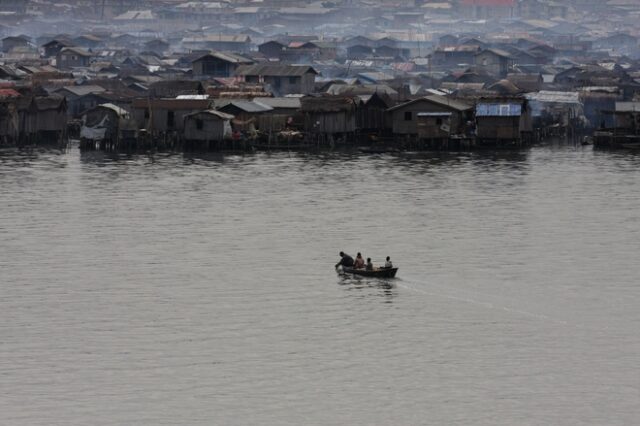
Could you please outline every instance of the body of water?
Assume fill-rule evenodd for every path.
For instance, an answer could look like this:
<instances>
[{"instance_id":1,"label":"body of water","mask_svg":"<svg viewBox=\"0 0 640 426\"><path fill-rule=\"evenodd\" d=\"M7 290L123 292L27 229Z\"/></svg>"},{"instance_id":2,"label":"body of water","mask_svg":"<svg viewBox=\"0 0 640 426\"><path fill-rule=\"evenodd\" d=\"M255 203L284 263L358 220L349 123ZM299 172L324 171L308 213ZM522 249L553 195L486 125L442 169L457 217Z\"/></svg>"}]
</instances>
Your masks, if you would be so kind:
<instances>
[{"instance_id":1,"label":"body of water","mask_svg":"<svg viewBox=\"0 0 640 426\"><path fill-rule=\"evenodd\" d=\"M640 422L640 156L569 147L540 147L525 151L448 154L359 155L339 153L202 156L158 154L127 157L69 150L0 150L0 424L23 425L630 425ZM340 278L333 270L340 250L382 261L388 254L400 269L396 281Z\"/></svg>"}]
</instances>

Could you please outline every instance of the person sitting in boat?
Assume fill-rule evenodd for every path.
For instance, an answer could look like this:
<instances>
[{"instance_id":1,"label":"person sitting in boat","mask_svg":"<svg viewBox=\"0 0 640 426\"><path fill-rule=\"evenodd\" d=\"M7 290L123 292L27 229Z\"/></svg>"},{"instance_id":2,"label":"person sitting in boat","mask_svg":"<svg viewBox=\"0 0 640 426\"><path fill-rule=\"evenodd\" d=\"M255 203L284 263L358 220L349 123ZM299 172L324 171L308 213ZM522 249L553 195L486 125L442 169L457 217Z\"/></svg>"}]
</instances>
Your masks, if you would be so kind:
<instances>
[{"instance_id":1,"label":"person sitting in boat","mask_svg":"<svg viewBox=\"0 0 640 426\"><path fill-rule=\"evenodd\" d=\"M385 268L393 268L393 265L391 261L389 256L386 257L386 261L384 267Z\"/></svg>"},{"instance_id":2,"label":"person sitting in boat","mask_svg":"<svg viewBox=\"0 0 640 426\"><path fill-rule=\"evenodd\" d=\"M339 254L341 258L341 259L335 266L336 269L340 266L347 267L353 267L354 263L354 259L350 256L341 251Z\"/></svg>"},{"instance_id":3,"label":"person sitting in boat","mask_svg":"<svg viewBox=\"0 0 640 426\"><path fill-rule=\"evenodd\" d=\"M358 252L355 260L354 267L356 269L364 269L365 267L365 261L360 252Z\"/></svg>"},{"instance_id":4,"label":"person sitting in boat","mask_svg":"<svg viewBox=\"0 0 640 426\"><path fill-rule=\"evenodd\" d=\"M367 258L366 269L368 271L373 271L374 267L372 263L371 258Z\"/></svg>"}]
</instances>

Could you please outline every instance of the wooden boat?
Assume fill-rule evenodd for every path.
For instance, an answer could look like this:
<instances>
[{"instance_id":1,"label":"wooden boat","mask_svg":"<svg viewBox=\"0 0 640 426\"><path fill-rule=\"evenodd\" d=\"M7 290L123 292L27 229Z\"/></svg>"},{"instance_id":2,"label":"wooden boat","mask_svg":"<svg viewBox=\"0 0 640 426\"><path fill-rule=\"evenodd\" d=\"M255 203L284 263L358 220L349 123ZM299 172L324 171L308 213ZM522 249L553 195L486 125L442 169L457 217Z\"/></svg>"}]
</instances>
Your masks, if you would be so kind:
<instances>
[{"instance_id":1,"label":"wooden boat","mask_svg":"<svg viewBox=\"0 0 640 426\"><path fill-rule=\"evenodd\" d=\"M344 274L350 274L368 277L385 278L394 278L397 272L398 268L375 268L372 270L360 269L356 269L348 267L343 267L342 270Z\"/></svg>"}]
</instances>

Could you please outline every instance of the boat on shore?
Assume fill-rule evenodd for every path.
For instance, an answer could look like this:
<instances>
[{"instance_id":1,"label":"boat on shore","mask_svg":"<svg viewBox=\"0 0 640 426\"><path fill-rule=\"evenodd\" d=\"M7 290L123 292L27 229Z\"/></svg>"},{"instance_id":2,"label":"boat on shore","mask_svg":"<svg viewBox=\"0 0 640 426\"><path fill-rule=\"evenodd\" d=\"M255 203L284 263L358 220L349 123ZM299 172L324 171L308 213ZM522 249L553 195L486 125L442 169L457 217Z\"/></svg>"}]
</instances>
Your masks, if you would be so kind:
<instances>
[{"instance_id":1,"label":"boat on shore","mask_svg":"<svg viewBox=\"0 0 640 426\"><path fill-rule=\"evenodd\" d=\"M384 278L394 278L396 274L398 269L397 267L391 268L375 268L371 270L361 269L356 269L348 267L342 267L342 274L350 274L367 277Z\"/></svg>"}]
</instances>

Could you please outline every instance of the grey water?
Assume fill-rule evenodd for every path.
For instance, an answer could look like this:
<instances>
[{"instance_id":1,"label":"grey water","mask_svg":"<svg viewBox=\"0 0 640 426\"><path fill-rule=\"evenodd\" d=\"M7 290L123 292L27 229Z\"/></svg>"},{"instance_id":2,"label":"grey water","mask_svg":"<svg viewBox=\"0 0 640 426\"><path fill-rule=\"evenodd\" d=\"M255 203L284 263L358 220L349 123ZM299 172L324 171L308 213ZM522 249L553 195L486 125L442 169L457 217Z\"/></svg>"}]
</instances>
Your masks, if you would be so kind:
<instances>
[{"instance_id":1,"label":"grey water","mask_svg":"<svg viewBox=\"0 0 640 426\"><path fill-rule=\"evenodd\" d=\"M344 153L187 155L179 154L120 155L48 149L0 150L0 425L631 425L640 423L640 155L595 151L588 147L553 146L514 152L359 155ZM340 250L382 261L388 254L400 269L396 280L341 278L333 270Z\"/></svg>"}]
</instances>

